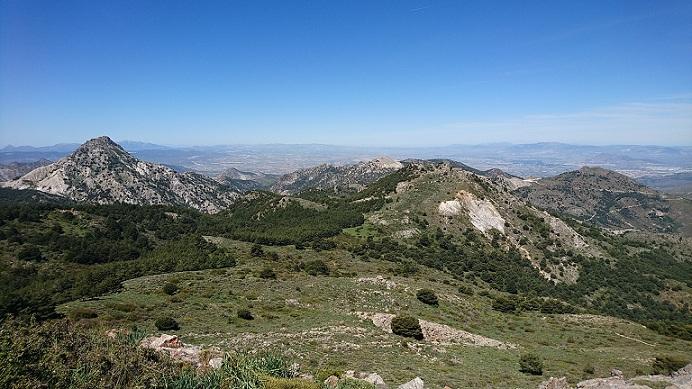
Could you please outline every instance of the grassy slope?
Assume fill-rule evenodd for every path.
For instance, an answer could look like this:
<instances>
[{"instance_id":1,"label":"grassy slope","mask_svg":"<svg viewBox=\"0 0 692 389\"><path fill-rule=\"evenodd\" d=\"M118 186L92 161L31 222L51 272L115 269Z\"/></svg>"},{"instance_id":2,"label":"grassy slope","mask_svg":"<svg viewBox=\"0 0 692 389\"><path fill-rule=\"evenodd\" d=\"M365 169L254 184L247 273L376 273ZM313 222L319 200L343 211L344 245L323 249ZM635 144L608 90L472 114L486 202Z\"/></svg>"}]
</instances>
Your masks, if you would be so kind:
<instances>
[{"instance_id":1,"label":"grassy slope","mask_svg":"<svg viewBox=\"0 0 692 389\"><path fill-rule=\"evenodd\" d=\"M637 369L648 373L653 356L670 354L682 356L692 348L692 343L661 336L637 324L611 318L527 313L519 315L503 314L491 310L489 297L459 295L456 291L459 283L443 273L423 268L412 278L391 277L391 263L357 261L344 251L315 252L311 250L297 250L290 246L266 248L280 254L279 262L249 257L249 244L221 239L219 243L236 251L239 265L235 268L170 274L139 278L125 282L123 290L96 300L67 303L59 309L68 313L79 306L97 310L100 318L115 327L136 323L156 332L153 323L156 317L171 315L179 321L184 341L230 349L265 347L278 349L295 357L308 372L326 369L376 371L391 385L406 382L417 375L433 386L469 387L490 384L515 387L535 387L545 377L566 375L571 382L584 379L583 367L593 364L597 375L606 375L613 366L622 369L626 375L634 375ZM369 322L356 318L353 311L411 313L425 319L519 345L516 350L497 350L493 348L409 342L410 348L397 336L385 333ZM519 355L531 351L545 358L544 377L525 375L518 371ZM325 260L332 270L332 276L313 276L291 270L296 263L318 258ZM415 290L426 286L437 291L441 301L439 309L430 307L416 301ZM376 275L385 275L399 285L390 291L383 286L357 282L357 277L371 277ZM275 268L278 280L261 280L255 276L265 265ZM182 290L174 296L167 296L160 289L166 281L176 281ZM237 308L248 308L255 314L256 320L246 322L235 317Z\"/></svg>"}]
</instances>

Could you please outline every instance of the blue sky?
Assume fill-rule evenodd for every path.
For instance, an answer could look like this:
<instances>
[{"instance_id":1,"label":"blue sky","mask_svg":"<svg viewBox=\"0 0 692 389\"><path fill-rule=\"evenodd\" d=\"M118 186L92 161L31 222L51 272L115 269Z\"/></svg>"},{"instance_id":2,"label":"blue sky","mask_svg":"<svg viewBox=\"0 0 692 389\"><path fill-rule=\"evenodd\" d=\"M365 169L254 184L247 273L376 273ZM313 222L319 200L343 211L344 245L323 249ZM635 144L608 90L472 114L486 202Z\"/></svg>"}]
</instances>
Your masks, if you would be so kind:
<instances>
[{"instance_id":1,"label":"blue sky","mask_svg":"<svg viewBox=\"0 0 692 389\"><path fill-rule=\"evenodd\" d=\"M0 144L45 145L62 142L79 142L98 135L176 145L198 145L244 143L320 143L358 145L428 145L555 141L586 144L641 144L692 145L692 2L688 1L422 1L124 1L0 1Z\"/></svg>"}]
</instances>

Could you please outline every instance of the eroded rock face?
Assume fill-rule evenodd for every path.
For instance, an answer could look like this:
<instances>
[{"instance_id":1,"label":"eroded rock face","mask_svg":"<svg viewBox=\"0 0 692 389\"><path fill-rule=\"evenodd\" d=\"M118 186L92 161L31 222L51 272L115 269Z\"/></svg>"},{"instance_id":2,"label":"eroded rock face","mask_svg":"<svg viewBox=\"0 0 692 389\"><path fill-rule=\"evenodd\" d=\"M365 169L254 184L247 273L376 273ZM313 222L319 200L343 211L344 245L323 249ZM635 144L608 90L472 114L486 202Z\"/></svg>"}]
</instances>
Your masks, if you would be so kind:
<instances>
[{"instance_id":1,"label":"eroded rock face","mask_svg":"<svg viewBox=\"0 0 692 389\"><path fill-rule=\"evenodd\" d=\"M466 211L472 225L484 234L494 229L504 234L504 228L505 220L490 201L486 199L480 199L471 193L463 190L458 192L454 200L446 201L439 204L438 209L438 213L443 216L449 217L453 217L461 214L462 210Z\"/></svg>"}]
</instances>

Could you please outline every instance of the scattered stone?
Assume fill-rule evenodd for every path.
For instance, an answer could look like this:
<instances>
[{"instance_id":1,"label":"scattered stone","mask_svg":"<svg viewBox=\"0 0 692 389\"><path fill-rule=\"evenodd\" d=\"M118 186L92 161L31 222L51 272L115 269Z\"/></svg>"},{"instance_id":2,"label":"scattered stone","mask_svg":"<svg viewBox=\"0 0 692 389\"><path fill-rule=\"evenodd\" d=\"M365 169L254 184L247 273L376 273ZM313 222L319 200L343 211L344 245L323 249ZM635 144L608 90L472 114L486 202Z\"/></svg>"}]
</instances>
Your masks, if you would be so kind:
<instances>
[{"instance_id":1,"label":"scattered stone","mask_svg":"<svg viewBox=\"0 0 692 389\"><path fill-rule=\"evenodd\" d=\"M217 350L208 350L214 352L208 360L202 359L202 348L198 346L183 343L178 337L174 335L163 334L159 336L151 336L146 338L141 341L140 346L144 348L148 348L160 352L164 352L169 354L174 359L192 364L196 367L201 367L208 366L216 368L221 366L223 359Z\"/></svg>"},{"instance_id":2,"label":"scattered stone","mask_svg":"<svg viewBox=\"0 0 692 389\"><path fill-rule=\"evenodd\" d=\"M337 387L339 380L339 378L335 376L332 375L325 379L324 384L326 388L333 389Z\"/></svg>"},{"instance_id":3,"label":"scattered stone","mask_svg":"<svg viewBox=\"0 0 692 389\"><path fill-rule=\"evenodd\" d=\"M381 376L376 373L372 373L363 379L366 381L374 385L376 389L386 389L387 387L386 383L385 382Z\"/></svg>"},{"instance_id":4,"label":"scattered stone","mask_svg":"<svg viewBox=\"0 0 692 389\"><path fill-rule=\"evenodd\" d=\"M623 377L623 373L621 370L614 368L610 371L611 377L618 377L622 378Z\"/></svg>"},{"instance_id":5,"label":"scattered stone","mask_svg":"<svg viewBox=\"0 0 692 389\"><path fill-rule=\"evenodd\" d=\"M220 368L222 366L223 358L221 357L214 357L216 358L211 358L208 363L211 368L216 369Z\"/></svg>"},{"instance_id":6,"label":"scattered stone","mask_svg":"<svg viewBox=\"0 0 692 389\"><path fill-rule=\"evenodd\" d=\"M551 377L546 381L542 382L539 386L539 389L571 389L565 377L557 378Z\"/></svg>"},{"instance_id":7,"label":"scattered stone","mask_svg":"<svg viewBox=\"0 0 692 389\"><path fill-rule=\"evenodd\" d=\"M417 377L412 380L399 386L398 385L398 389L425 389L424 382L420 377Z\"/></svg>"}]
</instances>

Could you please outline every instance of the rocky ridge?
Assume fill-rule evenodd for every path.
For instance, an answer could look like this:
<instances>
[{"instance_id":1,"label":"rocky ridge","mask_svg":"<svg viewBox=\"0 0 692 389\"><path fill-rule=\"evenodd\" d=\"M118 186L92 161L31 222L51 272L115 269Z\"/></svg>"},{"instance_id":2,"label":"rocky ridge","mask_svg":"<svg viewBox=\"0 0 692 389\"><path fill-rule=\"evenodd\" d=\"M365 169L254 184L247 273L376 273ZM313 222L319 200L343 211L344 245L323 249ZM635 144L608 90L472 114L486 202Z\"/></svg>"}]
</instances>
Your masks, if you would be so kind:
<instances>
[{"instance_id":1,"label":"rocky ridge","mask_svg":"<svg viewBox=\"0 0 692 389\"><path fill-rule=\"evenodd\" d=\"M314 189L344 191L357 191L363 189L366 185L400 169L405 165L388 157L381 157L368 161L364 161L353 165L337 166L326 164L293 172L280 177L278 181L270 187L272 191L282 194L294 194L306 189Z\"/></svg>"},{"instance_id":2,"label":"rocky ridge","mask_svg":"<svg viewBox=\"0 0 692 389\"><path fill-rule=\"evenodd\" d=\"M158 204L187 206L206 212L212 213L220 211L233 202L240 196L237 192L230 190L212 179L195 173L178 173L168 167L138 160L109 138L104 136L87 141L70 155L51 164L37 168L16 180L3 183L3 186L18 189L34 189L39 191L63 196L74 200L93 202L102 204L115 203L124 203L144 205L154 205Z\"/></svg>"}]
</instances>

